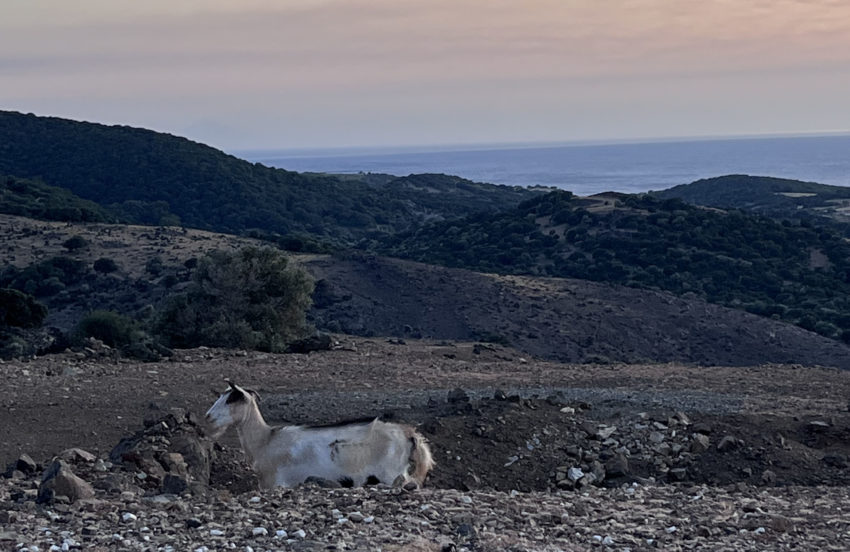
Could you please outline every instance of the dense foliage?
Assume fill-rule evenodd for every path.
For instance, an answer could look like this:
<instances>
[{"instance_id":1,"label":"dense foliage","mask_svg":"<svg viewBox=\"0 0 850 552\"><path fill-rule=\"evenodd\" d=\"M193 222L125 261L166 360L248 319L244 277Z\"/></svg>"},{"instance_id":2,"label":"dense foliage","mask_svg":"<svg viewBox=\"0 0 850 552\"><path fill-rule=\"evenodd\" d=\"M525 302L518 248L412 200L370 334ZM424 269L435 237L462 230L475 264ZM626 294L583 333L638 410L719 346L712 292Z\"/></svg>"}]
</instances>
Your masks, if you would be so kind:
<instances>
[{"instance_id":1,"label":"dense foliage","mask_svg":"<svg viewBox=\"0 0 850 552\"><path fill-rule=\"evenodd\" d=\"M692 293L712 302L745 309L753 313L780 318L829 337L850 340L850 246L837 232L825 227L818 228L806 223L780 222L735 211L725 212L694 207L677 200L660 201L652 198L612 194L596 200L577 198L566 192L556 192L526 202L509 213L473 216L461 221L437 223L386 240L382 250L386 253L426 262L493 272L573 277L669 291L678 294Z\"/></svg>"},{"instance_id":2,"label":"dense foliage","mask_svg":"<svg viewBox=\"0 0 850 552\"><path fill-rule=\"evenodd\" d=\"M66 287L80 283L90 271L84 262L66 256L56 256L20 269L13 266L7 266L0 274L0 286L14 288L37 297L44 297L54 295L65 289Z\"/></svg>"},{"instance_id":3,"label":"dense foliage","mask_svg":"<svg viewBox=\"0 0 850 552\"><path fill-rule=\"evenodd\" d=\"M0 212L10 214L45 220L76 222L112 222L117 218L95 202L82 199L66 189L54 186L50 186L38 181L18 178L10 176L0 176Z\"/></svg>"},{"instance_id":4,"label":"dense foliage","mask_svg":"<svg viewBox=\"0 0 850 552\"><path fill-rule=\"evenodd\" d=\"M689 204L728 209L738 209L779 219L802 220L821 225L835 225L846 235L850 235L850 226L846 212L850 204L850 188L788 179L760 176L738 175L729 175L700 180L650 194L659 199L670 199L677 198Z\"/></svg>"},{"instance_id":5,"label":"dense foliage","mask_svg":"<svg viewBox=\"0 0 850 552\"><path fill-rule=\"evenodd\" d=\"M513 206L537 193L523 188L478 184L443 175L421 175L413 180L357 177L345 178L316 174L306 175L250 163L190 140L136 128L103 125L0 111L0 172L24 178L40 178L48 184L65 187L78 196L106 206L126 220L147 224L174 224L238 234L252 229L284 236L293 233L307 234L345 243L371 232L395 232L421 220L455 218L483 210L494 211Z\"/></svg>"},{"instance_id":6,"label":"dense foliage","mask_svg":"<svg viewBox=\"0 0 850 552\"><path fill-rule=\"evenodd\" d=\"M48 312L46 307L37 301L31 296L14 289L0 288L0 326L10 326L24 328L35 328L40 326L46 317Z\"/></svg>"},{"instance_id":7,"label":"dense foliage","mask_svg":"<svg viewBox=\"0 0 850 552\"><path fill-rule=\"evenodd\" d=\"M190 290L172 297L159 316L154 331L163 337L169 346L183 348L204 345L208 346L266 350L274 352L284 351L289 343L305 335L307 329L306 312L311 303L313 281L303 269L292 265L284 254L269 248L246 248L236 252L215 251L200 259L193 275Z\"/></svg>"}]
</instances>

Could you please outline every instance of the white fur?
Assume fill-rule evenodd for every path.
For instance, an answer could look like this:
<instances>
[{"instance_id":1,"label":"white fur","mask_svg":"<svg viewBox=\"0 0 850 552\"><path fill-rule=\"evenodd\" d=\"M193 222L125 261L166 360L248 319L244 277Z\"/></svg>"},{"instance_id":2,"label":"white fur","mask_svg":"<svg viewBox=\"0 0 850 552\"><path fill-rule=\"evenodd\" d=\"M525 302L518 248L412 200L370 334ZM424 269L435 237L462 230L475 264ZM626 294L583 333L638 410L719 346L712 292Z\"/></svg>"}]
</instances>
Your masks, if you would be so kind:
<instances>
[{"instance_id":1,"label":"white fur","mask_svg":"<svg viewBox=\"0 0 850 552\"><path fill-rule=\"evenodd\" d=\"M236 427L243 450L259 478L262 489L277 486L290 487L301 483L310 476L337 481L350 479L355 486L363 486L372 475L385 484L405 484L411 481L421 487L428 472L434 465L430 451L423 437L410 426L382 422L376 419L369 423L358 423L322 428L295 426L269 427L258 409L255 392L231 384L231 389L222 394L205 415L214 438L219 438L232 424ZM240 400L226 403L232 393L242 394ZM412 460L415 465L414 475L407 473Z\"/></svg>"}]
</instances>

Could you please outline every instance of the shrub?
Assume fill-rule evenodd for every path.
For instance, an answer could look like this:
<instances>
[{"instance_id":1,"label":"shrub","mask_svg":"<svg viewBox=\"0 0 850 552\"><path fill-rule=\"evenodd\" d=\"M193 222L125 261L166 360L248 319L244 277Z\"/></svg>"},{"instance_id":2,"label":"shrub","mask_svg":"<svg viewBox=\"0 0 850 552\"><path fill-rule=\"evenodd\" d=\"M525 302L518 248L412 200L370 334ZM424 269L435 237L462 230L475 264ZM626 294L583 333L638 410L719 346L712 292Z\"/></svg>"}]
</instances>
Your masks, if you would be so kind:
<instances>
[{"instance_id":1,"label":"shrub","mask_svg":"<svg viewBox=\"0 0 850 552\"><path fill-rule=\"evenodd\" d=\"M114 260L107 258L100 258L95 261L93 265L93 269L98 272L105 274L114 272L118 270L118 266Z\"/></svg>"},{"instance_id":2,"label":"shrub","mask_svg":"<svg viewBox=\"0 0 850 552\"><path fill-rule=\"evenodd\" d=\"M284 254L274 249L249 247L236 252L213 251L200 259L187 292L171 297L160 313L154 326L157 333L172 347L186 348L204 345L208 346L253 349L277 352L284 351L289 343L307 333L306 312L310 305L314 284L311 277L302 269L292 266Z\"/></svg>"},{"instance_id":3,"label":"shrub","mask_svg":"<svg viewBox=\"0 0 850 552\"><path fill-rule=\"evenodd\" d=\"M88 337L93 337L112 347L123 347L142 337L143 333L131 319L115 312L102 310L96 310L84 316L77 326L74 332L75 340L79 342Z\"/></svg>"},{"instance_id":4,"label":"shrub","mask_svg":"<svg viewBox=\"0 0 850 552\"><path fill-rule=\"evenodd\" d=\"M4 288L0 290L0 325L7 326L12 326L24 328L33 328L41 326L47 315L48 311L46 307L37 301L30 295L26 294L14 289Z\"/></svg>"},{"instance_id":5,"label":"shrub","mask_svg":"<svg viewBox=\"0 0 850 552\"><path fill-rule=\"evenodd\" d=\"M76 235L63 242L62 246L71 251L81 249L88 246L88 241L80 235Z\"/></svg>"}]
</instances>

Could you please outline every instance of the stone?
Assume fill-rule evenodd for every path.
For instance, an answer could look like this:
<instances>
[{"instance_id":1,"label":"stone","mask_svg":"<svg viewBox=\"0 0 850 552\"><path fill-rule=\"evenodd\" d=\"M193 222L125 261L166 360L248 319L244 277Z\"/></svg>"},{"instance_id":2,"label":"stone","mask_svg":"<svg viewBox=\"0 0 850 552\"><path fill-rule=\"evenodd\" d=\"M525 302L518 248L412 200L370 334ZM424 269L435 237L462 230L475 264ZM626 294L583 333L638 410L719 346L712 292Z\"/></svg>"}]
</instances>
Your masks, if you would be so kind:
<instances>
[{"instance_id":1,"label":"stone","mask_svg":"<svg viewBox=\"0 0 850 552\"><path fill-rule=\"evenodd\" d=\"M97 460L97 456L89 452L79 448L71 448L65 450L59 454L59 457L64 460L70 462L80 462L93 463Z\"/></svg>"},{"instance_id":2,"label":"stone","mask_svg":"<svg viewBox=\"0 0 850 552\"><path fill-rule=\"evenodd\" d=\"M606 461L605 466L605 471L609 477L618 477L627 475L629 472L629 464L628 459L623 453L617 453Z\"/></svg>"},{"instance_id":3,"label":"stone","mask_svg":"<svg viewBox=\"0 0 850 552\"><path fill-rule=\"evenodd\" d=\"M693 439L691 443L690 450L692 453L699 454L704 452L708 450L710 446L710 439L707 435L700 433L696 433L693 435Z\"/></svg>"},{"instance_id":4,"label":"stone","mask_svg":"<svg viewBox=\"0 0 850 552\"><path fill-rule=\"evenodd\" d=\"M169 494L180 494L184 492L188 489L188 482L184 477L170 473L167 473L164 477L160 490L162 493Z\"/></svg>"},{"instance_id":5,"label":"stone","mask_svg":"<svg viewBox=\"0 0 850 552\"><path fill-rule=\"evenodd\" d=\"M54 495L64 495L72 502L78 500L94 497L94 490L90 484L74 474L66 462L62 460L55 460L44 472L41 483L39 487L39 497L44 489L46 495L48 490L53 491Z\"/></svg>"},{"instance_id":6,"label":"stone","mask_svg":"<svg viewBox=\"0 0 850 552\"><path fill-rule=\"evenodd\" d=\"M771 485L775 483L777 478L776 474L771 470L764 470L760 478L761 483L765 485Z\"/></svg>"},{"instance_id":7,"label":"stone","mask_svg":"<svg viewBox=\"0 0 850 552\"><path fill-rule=\"evenodd\" d=\"M585 474L580 468L576 467L572 467L568 469L567 475L568 479L574 482L576 482L582 478Z\"/></svg>"},{"instance_id":8,"label":"stone","mask_svg":"<svg viewBox=\"0 0 850 552\"><path fill-rule=\"evenodd\" d=\"M669 470L667 476L668 476L668 480L673 481L682 481L686 480L687 476L687 468L674 468Z\"/></svg>"},{"instance_id":9,"label":"stone","mask_svg":"<svg viewBox=\"0 0 850 552\"><path fill-rule=\"evenodd\" d=\"M833 454L828 454L824 455L822 459L823 463L828 466L837 468L842 469L846 469L849 465L847 456L836 453Z\"/></svg>"},{"instance_id":10,"label":"stone","mask_svg":"<svg viewBox=\"0 0 850 552\"><path fill-rule=\"evenodd\" d=\"M598 439L603 441L607 439L617 431L617 426L605 426L597 430L595 435Z\"/></svg>"},{"instance_id":11,"label":"stone","mask_svg":"<svg viewBox=\"0 0 850 552\"><path fill-rule=\"evenodd\" d=\"M664 434L658 431L654 431L650 433L649 437L649 441L654 444L659 444L663 442L665 438Z\"/></svg>"},{"instance_id":12,"label":"stone","mask_svg":"<svg viewBox=\"0 0 850 552\"><path fill-rule=\"evenodd\" d=\"M470 400L469 395L463 389L458 387L448 392L447 398L447 402L454 404L457 403L468 403Z\"/></svg>"},{"instance_id":13,"label":"stone","mask_svg":"<svg viewBox=\"0 0 850 552\"><path fill-rule=\"evenodd\" d=\"M720 441L717 445L717 450L720 452L726 452L737 448L739 444L738 440L734 437L729 435L725 435Z\"/></svg>"},{"instance_id":14,"label":"stone","mask_svg":"<svg viewBox=\"0 0 850 552\"><path fill-rule=\"evenodd\" d=\"M38 465L28 454L22 454L12 465L12 469L8 470L10 474L12 470L16 470L21 472L25 475L33 475L38 469Z\"/></svg>"}]
</instances>

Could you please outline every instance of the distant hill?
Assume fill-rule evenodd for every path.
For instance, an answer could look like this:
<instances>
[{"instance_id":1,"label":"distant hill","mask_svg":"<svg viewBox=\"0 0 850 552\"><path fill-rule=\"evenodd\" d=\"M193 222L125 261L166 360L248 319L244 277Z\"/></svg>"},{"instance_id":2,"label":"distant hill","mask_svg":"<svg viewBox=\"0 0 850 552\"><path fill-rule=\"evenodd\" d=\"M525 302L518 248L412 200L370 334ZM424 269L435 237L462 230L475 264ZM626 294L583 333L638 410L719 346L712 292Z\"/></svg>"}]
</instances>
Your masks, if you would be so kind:
<instances>
[{"instance_id":1,"label":"distant hill","mask_svg":"<svg viewBox=\"0 0 850 552\"><path fill-rule=\"evenodd\" d=\"M650 194L659 199L677 198L691 204L711 207L739 209L772 217L823 223L835 222L844 225L850 225L850 187L837 186L787 179L760 176L738 175L728 175L715 178L704 179Z\"/></svg>"},{"instance_id":2,"label":"distant hill","mask_svg":"<svg viewBox=\"0 0 850 552\"><path fill-rule=\"evenodd\" d=\"M582 199L567 192L554 192L525 202L511 211L498 214L482 214L455 221L436 223L385 239L379 250L385 254L419 261L488 272L579 278L674 292L784 320L829 337L850 341L850 245L833 229L786 221L780 222L746 213L694 207L676 199L661 200L651 197L609 193Z\"/></svg>"},{"instance_id":3,"label":"distant hill","mask_svg":"<svg viewBox=\"0 0 850 552\"><path fill-rule=\"evenodd\" d=\"M455 218L479 211L495 211L512 207L537 193L523 188L474 183L446 175L418 175L413 179L424 184L411 187L405 179L368 183L326 175L307 175L250 163L202 144L171 135L125 126L110 126L0 110L0 173L28 179L38 178L46 184L66 188L78 196L109 208L117 216L134 223L176 225L234 233L307 234L346 244L373 232L390 233L405 229L422 220Z\"/></svg>"}]
</instances>

